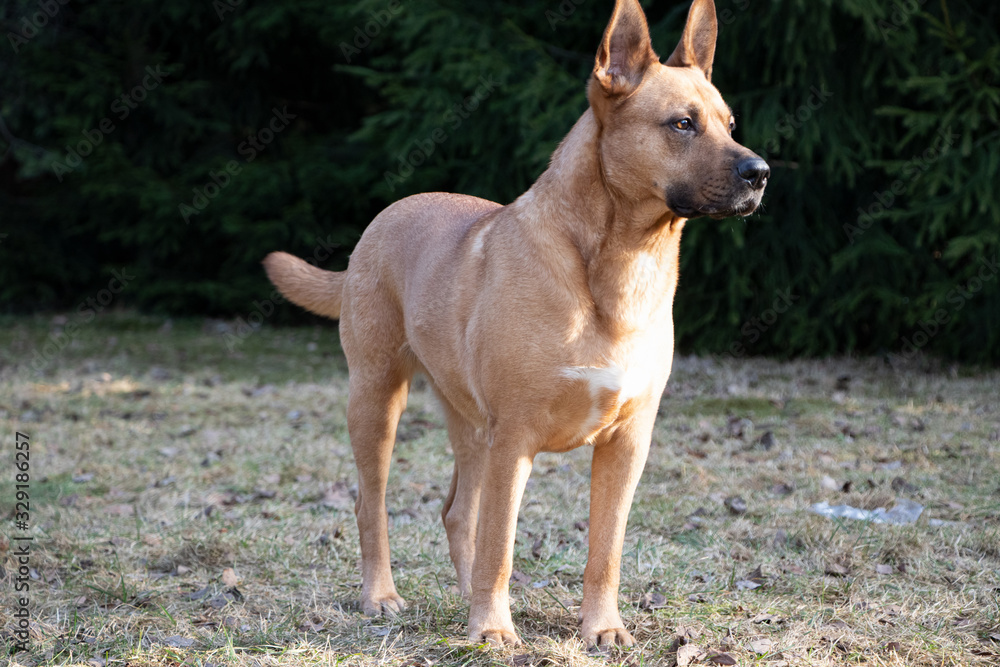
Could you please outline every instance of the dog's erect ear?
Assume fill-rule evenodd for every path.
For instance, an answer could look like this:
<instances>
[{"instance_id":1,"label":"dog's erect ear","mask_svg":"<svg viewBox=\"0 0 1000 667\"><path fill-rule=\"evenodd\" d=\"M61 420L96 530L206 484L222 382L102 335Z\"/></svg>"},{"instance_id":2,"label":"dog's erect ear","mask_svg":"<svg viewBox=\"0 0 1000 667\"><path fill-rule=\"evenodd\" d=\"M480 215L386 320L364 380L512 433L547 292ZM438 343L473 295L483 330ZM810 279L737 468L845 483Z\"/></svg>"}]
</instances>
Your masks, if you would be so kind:
<instances>
[{"instance_id":1,"label":"dog's erect ear","mask_svg":"<svg viewBox=\"0 0 1000 667\"><path fill-rule=\"evenodd\" d=\"M617 0L613 14L606 29L596 56L593 76L607 96L620 97L629 95L638 87L649 65L659 60L651 45L648 27L644 13L637 0Z\"/></svg>"},{"instance_id":2,"label":"dog's erect ear","mask_svg":"<svg viewBox=\"0 0 1000 667\"><path fill-rule=\"evenodd\" d=\"M690 9L684 30L679 43L665 64L669 66L684 67L691 66L699 68L704 71L706 78L711 79L713 62L718 29L714 0L694 0Z\"/></svg>"}]
</instances>

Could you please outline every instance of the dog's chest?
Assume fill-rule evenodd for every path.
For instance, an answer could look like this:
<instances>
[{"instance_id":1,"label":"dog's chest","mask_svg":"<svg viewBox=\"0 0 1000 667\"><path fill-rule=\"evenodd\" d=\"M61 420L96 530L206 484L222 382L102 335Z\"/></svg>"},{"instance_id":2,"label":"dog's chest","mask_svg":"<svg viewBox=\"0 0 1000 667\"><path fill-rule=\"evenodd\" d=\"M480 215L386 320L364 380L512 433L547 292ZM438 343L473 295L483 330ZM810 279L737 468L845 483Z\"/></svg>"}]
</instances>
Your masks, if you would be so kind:
<instances>
[{"instance_id":1,"label":"dog's chest","mask_svg":"<svg viewBox=\"0 0 1000 667\"><path fill-rule=\"evenodd\" d=\"M594 442L600 434L617 423L628 418L651 401L658 401L669 371L672 352L671 336L639 341L614 355L601 358L601 363L590 365L570 365L559 369L559 383L563 390L556 393L558 397L553 406L553 416L558 426L558 437L552 442L552 448L562 450Z\"/></svg>"}]
</instances>

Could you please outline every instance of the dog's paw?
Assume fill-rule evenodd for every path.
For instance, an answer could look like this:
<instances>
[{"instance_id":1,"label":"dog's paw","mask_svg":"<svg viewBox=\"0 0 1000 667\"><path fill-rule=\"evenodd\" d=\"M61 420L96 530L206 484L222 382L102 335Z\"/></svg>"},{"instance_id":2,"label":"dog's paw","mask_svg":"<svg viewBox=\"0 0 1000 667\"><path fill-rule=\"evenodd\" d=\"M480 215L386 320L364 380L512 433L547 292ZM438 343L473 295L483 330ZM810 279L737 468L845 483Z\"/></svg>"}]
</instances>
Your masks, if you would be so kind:
<instances>
[{"instance_id":1,"label":"dog's paw","mask_svg":"<svg viewBox=\"0 0 1000 667\"><path fill-rule=\"evenodd\" d=\"M583 632L583 638L586 643L588 648L600 648L612 646L635 646L635 641L631 634L623 627L602 629Z\"/></svg>"},{"instance_id":2,"label":"dog's paw","mask_svg":"<svg viewBox=\"0 0 1000 667\"><path fill-rule=\"evenodd\" d=\"M384 615L391 616L400 613L406 609L406 602L397 594L390 595L362 600L362 611L367 616L375 617Z\"/></svg>"},{"instance_id":3,"label":"dog's paw","mask_svg":"<svg viewBox=\"0 0 1000 667\"><path fill-rule=\"evenodd\" d=\"M474 643L480 643L485 641L494 646L515 645L520 645L521 641L513 627L509 628L495 629L487 629L470 632L469 636L469 640Z\"/></svg>"}]
</instances>

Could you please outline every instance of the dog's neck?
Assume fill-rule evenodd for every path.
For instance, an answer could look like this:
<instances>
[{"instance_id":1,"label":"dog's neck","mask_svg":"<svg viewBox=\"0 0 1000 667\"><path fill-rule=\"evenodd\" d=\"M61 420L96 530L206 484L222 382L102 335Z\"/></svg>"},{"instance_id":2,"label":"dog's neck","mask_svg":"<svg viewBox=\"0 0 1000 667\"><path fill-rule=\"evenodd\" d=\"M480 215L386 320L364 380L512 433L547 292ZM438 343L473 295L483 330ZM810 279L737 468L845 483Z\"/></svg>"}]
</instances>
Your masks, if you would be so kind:
<instances>
[{"instance_id":1,"label":"dog's neck","mask_svg":"<svg viewBox=\"0 0 1000 667\"><path fill-rule=\"evenodd\" d=\"M640 328L651 324L651 320L669 316L677 280L680 236L685 221L668 210L662 200L651 196L643 201L629 201L616 192L608 182L600 161L600 125L589 108L558 147L548 168L518 202L531 207L535 214L525 218L525 231L550 248L561 246L566 254L576 254L586 273L586 286L598 316L614 329Z\"/></svg>"}]
</instances>

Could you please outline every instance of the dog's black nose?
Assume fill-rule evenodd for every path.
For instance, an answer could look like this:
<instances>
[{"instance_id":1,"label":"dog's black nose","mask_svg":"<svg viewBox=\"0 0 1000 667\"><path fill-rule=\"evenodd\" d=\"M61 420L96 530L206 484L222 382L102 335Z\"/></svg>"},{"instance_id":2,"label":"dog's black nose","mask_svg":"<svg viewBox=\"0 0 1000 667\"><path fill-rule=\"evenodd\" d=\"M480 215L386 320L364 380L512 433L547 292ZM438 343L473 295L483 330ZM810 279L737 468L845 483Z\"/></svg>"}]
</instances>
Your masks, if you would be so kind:
<instances>
[{"instance_id":1,"label":"dog's black nose","mask_svg":"<svg viewBox=\"0 0 1000 667\"><path fill-rule=\"evenodd\" d=\"M764 187L770 174L770 170L768 164L762 159L758 157L742 159L736 166L737 173L740 177L748 182L755 189L760 189Z\"/></svg>"}]
</instances>

